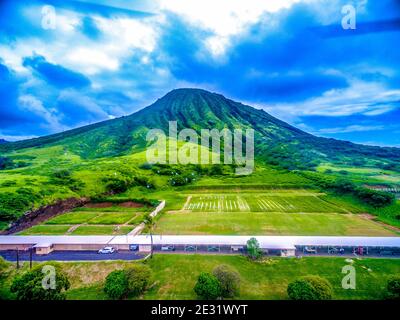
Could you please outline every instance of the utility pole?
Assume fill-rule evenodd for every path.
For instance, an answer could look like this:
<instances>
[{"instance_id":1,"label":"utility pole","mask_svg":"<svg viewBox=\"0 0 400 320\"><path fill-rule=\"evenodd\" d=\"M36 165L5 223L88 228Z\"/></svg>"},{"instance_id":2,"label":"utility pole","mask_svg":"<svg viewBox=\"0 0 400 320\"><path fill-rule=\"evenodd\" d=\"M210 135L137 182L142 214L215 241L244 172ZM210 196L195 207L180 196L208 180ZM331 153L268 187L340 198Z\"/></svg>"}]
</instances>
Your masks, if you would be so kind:
<instances>
[{"instance_id":1,"label":"utility pole","mask_svg":"<svg viewBox=\"0 0 400 320\"><path fill-rule=\"evenodd\" d=\"M18 246L16 250L17 264L17 269L19 269L19 251Z\"/></svg>"},{"instance_id":2,"label":"utility pole","mask_svg":"<svg viewBox=\"0 0 400 320\"><path fill-rule=\"evenodd\" d=\"M30 269L32 269L32 261L33 249L31 246L29 250L30 254Z\"/></svg>"}]
</instances>

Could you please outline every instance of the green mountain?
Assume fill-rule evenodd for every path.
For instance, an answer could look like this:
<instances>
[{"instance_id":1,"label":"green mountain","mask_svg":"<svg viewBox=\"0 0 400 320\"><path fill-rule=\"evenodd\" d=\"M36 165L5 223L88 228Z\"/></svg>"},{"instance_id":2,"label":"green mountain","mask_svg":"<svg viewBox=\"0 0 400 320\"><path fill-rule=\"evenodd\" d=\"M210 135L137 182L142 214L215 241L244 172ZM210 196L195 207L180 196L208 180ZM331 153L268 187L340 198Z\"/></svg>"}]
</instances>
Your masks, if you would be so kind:
<instances>
[{"instance_id":1,"label":"green mountain","mask_svg":"<svg viewBox=\"0 0 400 320\"><path fill-rule=\"evenodd\" d=\"M0 144L0 231L30 210L71 198L102 197L107 194L130 199L166 199L173 210L177 193L175 187L192 188L201 187L224 188L230 185L253 188L312 188L347 194L359 206L361 200L362 212L375 212L375 207L382 207L394 202L392 197L376 190L397 188L400 183L400 149L365 146L347 142L313 136L271 116L267 113L228 99L219 94L197 89L180 89L172 91L151 105L129 116L102 122L56 134L29 140ZM146 135L149 129L161 129L168 133L169 121L177 121L179 129L188 128L196 129L253 128L255 132L255 171L249 176L238 176L234 174L235 166L161 165L149 165L146 161ZM394 225L398 225L398 204L393 204L382 210L382 217ZM374 192L364 186L377 188Z\"/></svg>"},{"instance_id":2,"label":"green mountain","mask_svg":"<svg viewBox=\"0 0 400 320\"><path fill-rule=\"evenodd\" d=\"M245 128L252 127L255 131L256 156L260 159L288 169L305 169L314 167L323 162L336 163L346 165L365 165L393 169L397 167L400 160L400 148L386 148L360 145L349 142L317 137L296 128L270 115L264 111L230 100L219 94L213 93L199 89L178 89L170 92L151 105L131 115L90 125L56 134L38 138L0 145L0 152L4 153L25 148L53 146L61 146L84 159L119 156L143 150L146 145L145 137L148 130L154 128L168 130L168 121L178 121L178 129L187 128L199 129Z\"/></svg>"}]
</instances>

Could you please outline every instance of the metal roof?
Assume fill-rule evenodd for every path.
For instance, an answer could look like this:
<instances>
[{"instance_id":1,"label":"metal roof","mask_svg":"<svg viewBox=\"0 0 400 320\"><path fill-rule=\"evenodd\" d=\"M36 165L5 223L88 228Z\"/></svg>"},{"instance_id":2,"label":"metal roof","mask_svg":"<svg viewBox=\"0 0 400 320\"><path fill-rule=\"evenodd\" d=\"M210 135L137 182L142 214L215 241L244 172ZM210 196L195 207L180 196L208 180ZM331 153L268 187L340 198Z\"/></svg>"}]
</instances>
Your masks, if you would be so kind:
<instances>
[{"instance_id":1,"label":"metal roof","mask_svg":"<svg viewBox=\"0 0 400 320\"><path fill-rule=\"evenodd\" d=\"M297 246L343 246L388 247L400 247L400 237L365 237L333 236L232 236L210 235L153 235L153 243L156 245L184 245L188 244L193 245L246 245L247 241L252 237L256 237L262 248L288 249ZM26 236L10 235L12 236L0 236L0 244L27 244L32 245L55 244L88 244L111 245L136 244L151 244L151 239L149 235L129 236L126 235L116 236Z\"/></svg>"}]
</instances>

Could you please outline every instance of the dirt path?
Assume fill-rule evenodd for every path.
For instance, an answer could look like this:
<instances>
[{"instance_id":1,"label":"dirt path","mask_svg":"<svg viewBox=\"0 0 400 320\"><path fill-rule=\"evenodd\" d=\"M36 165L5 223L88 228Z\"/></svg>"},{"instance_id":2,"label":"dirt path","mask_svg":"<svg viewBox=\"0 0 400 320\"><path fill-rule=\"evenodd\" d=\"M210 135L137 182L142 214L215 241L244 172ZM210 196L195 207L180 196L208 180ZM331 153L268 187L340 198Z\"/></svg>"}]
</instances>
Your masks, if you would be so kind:
<instances>
[{"instance_id":1,"label":"dirt path","mask_svg":"<svg viewBox=\"0 0 400 320\"><path fill-rule=\"evenodd\" d=\"M83 224L77 224L79 225L74 225L69 228L66 233L66 234L70 234L74 231Z\"/></svg>"},{"instance_id":2,"label":"dirt path","mask_svg":"<svg viewBox=\"0 0 400 320\"><path fill-rule=\"evenodd\" d=\"M188 196L186 201L182 209L180 210L183 211L188 210L186 209L188 205L189 204L192 197L191 195L189 196Z\"/></svg>"}]
</instances>

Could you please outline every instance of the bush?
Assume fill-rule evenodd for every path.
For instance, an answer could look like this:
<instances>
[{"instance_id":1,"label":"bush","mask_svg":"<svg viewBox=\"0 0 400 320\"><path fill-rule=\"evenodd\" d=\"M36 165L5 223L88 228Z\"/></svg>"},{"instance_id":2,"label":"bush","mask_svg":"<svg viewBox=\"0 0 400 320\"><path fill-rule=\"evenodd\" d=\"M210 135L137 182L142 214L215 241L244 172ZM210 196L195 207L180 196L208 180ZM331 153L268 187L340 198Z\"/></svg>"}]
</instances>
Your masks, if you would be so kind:
<instances>
[{"instance_id":1,"label":"bush","mask_svg":"<svg viewBox=\"0 0 400 320\"><path fill-rule=\"evenodd\" d=\"M9 221L13 220L17 218L25 212L32 208L36 200L40 200L42 196L33 190L29 188L18 188L14 193L8 192L4 193L0 193L0 221Z\"/></svg>"},{"instance_id":2,"label":"bush","mask_svg":"<svg viewBox=\"0 0 400 320\"><path fill-rule=\"evenodd\" d=\"M196 285L195 284L194 290L198 297L202 299L210 300L214 300L220 297L221 295L221 287L219 282L217 278L213 275L209 273L201 273L198 278Z\"/></svg>"},{"instance_id":3,"label":"bush","mask_svg":"<svg viewBox=\"0 0 400 320\"><path fill-rule=\"evenodd\" d=\"M387 290L390 298L395 299L400 299L400 276L397 276L390 279L389 280L387 284Z\"/></svg>"},{"instance_id":4,"label":"bush","mask_svg":"<svg viewBox=\"0 0 400 320\"><path fill-rule=\"evenodd\" d=\"M259 243L256 238L252 238L247 241L247 251L249 256L254 260L260 258L262 254L262 252L260 249Z\"/></svg>"},{"instance_id":5,"label":"bush","mask_svg":"<svg viewBox=\"0 0 400 320\"><path fill-rule=\"evenodd\" d=\"M7 276L7 271L9 267L9 265L0 255L0 280Z\"/></svg>"},{"instance_id":6,"label":"bush","mask_svg":"<svg viewBox=\"0 0 400 320\"><path fill-rule=\"evenodd\" d=\"M129 293L133 295L133 296L137 296L143 293L147 287L149 282L151 273L151 269L148 266L144 265L132 265L129 269L125 270L128 282L128 287Z\"/></svg>"},{"instance_id":7,"label":"bush","mask_svg":"<svg viewBox=\"0 0 400 320\"><path fill-rule=\"evenodd\" d=\"M287 292L289 297L294 300L328 300L332 299L333 293L333 289L330 283L325 279L318 276L306 276L296 280L288 285Z\"/></svg>"},{"instance_id":8,"label":"bush","mask_svg":"<svg viewBox=\"0 0 400 320\"><path fill-rule=\"evenodd\" d=\"M128 291L128 279L126 274L125 271L121 270L115 270L117 271L112 271L106 278L105 284L104 287L104 292L112 299L121 299L127 295Z\"/></svg>"},{"instance_id":9,"label":"bush","mask_svg":"<svg viewBox=\"0 0 400 320\"><path fill-rule=\"evenodd\" d=\"M21 276L14 279L11 286L10 291L16 294L16 298L19 300L65 300L66 296L65 291L69 289L70 283L66 275L58 264L50 263L46 263L38 266L27 272ZM55 268L55 288L44 289L42 282L47 274L43 268L46 266L51 266Z\"/></svg>"},{"instance_id":10,"label":"bush","mask_svg":"<svg viewBox=\"0 0 400 320\"><path fill-rule=\"evenodd\" d=\"M213 271L213 275L217 278L220 284L222 297L228 298L232 298L239 295L240 287L240 277L239 273L230 267L226 265L220 265L215 267Z\"/></svg>"}]
</instances>

